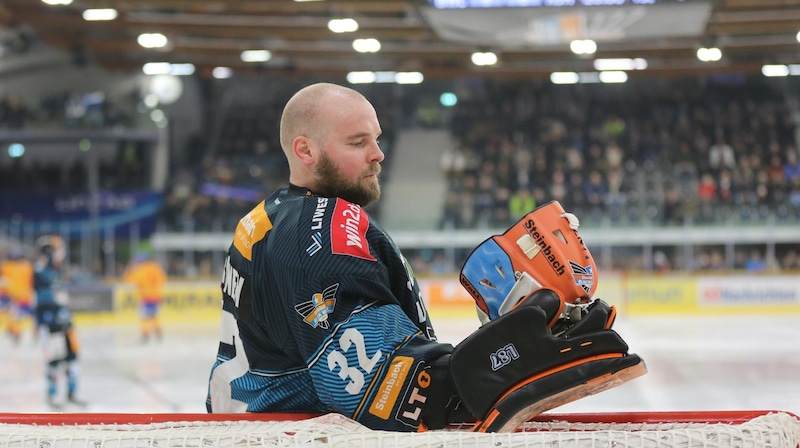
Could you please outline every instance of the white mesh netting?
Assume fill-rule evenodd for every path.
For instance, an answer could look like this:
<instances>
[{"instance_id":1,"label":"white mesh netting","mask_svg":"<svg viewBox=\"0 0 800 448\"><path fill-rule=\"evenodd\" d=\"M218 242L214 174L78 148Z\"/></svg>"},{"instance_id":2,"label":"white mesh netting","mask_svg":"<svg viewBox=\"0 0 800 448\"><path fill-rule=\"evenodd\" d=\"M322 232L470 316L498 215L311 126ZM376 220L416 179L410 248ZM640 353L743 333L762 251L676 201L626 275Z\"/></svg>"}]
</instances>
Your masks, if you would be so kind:
<instances>
[{"instance_id":1,"label":"white mesh netting","mask_svg":"<svg viewBox=\"0 0 800 448\"><path fill-rule=\"evenodd\" d=\"M785 448L800 448L800 420L788 413L771 412L741 423L664 422L654 423L585 423L551 421L527 423L519 432L485 434L456 429L411 433L372 431L350 419L334 414L296 421L179 421L143 424L83 424L63 425L0 423L0 448L46 448L77 447L105 448L128 447L321 447L459 447L617 448L630 447L659 447L750 448L762 447Z\"/></svg>"}]
</instances>

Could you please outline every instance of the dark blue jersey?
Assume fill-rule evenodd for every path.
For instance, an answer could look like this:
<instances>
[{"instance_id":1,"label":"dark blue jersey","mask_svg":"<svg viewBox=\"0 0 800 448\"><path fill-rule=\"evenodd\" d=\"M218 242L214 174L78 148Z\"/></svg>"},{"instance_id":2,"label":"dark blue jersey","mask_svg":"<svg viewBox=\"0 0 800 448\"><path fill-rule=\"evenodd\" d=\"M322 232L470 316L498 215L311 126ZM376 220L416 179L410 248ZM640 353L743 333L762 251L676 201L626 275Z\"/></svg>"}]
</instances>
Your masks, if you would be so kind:
<instances>
[{"instance_id":1,"label":"dark blue jersey","mask_svg":"<svg viewBox=\"0 0 800 448\"><path fill-rule=\"evenodd\" d=\"M386 232L359 206L339 198L318 197L305 190L292 186L279 189L240 220L225 262L222 283L222 336L216 361L211 372L207 405L209 412L339 412L375 429L416 431L421 410L431 387L428 369L432 360L452 351L452 345L437 343L411 267Z\"/></svg>"},{"instance_id":2,"label":"dark blue jersey","mask_svg":"<svg viewBox=\"0 0 800 448\"><path fill-rule=\"evenodd\" d=\"M55 291L60 278L59 268L52 262L52 256L45 256L34 265L33 287L35 292L37 306L48 304L52 304L56 302L55 295Z\"/></svg>"}]
</instances>

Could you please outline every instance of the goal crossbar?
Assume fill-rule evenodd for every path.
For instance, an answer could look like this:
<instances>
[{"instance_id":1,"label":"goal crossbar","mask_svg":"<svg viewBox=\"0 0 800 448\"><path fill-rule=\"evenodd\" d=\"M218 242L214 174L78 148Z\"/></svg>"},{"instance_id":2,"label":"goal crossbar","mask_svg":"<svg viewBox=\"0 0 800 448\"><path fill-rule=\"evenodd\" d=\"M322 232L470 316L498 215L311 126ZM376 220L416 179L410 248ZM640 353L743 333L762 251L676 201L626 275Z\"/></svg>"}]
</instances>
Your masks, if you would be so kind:
<instances>
[{"instance_id":1,"label":"goal crossbar","mask_svg":"<svg viewBox=\"0 0 800 448\"><path fill-rule=\"evenodd\" d=\"M259 421L272 422L309 420L326 415L317 413L239 413L233 414L213 413L71 413L45 412L43 413L0 413L0 424L84 425L99 424L144 424L180 421L199 421L203 422L224 421ZM632 423L707 423L740 424L764 415L784 411L764 410L707 410L705 411L657 411L635 412L581 413L546 413L534 417L530 422L617 423L622 421ZM795 414L786 413L799 419Z\"/></svg>"},{"instance_id":2,"label":"goal crossbar","mask_svg":"<svg viewBox=\"0 0 800 448\"><path fill-rule=\"evenodd\" d=\"M311 447L415 447L463 448L468 447L583 448L692 448L800 448L800 418L788 412L763 410L747 411L715 411L543 414L526 423L514 433L472 433L470 423L454 425L442 430L413 433L375 431L339 414L301 414L297 413L263 414L130 414L0 413L0 448L89 447L93 448L158 447Z\"/></svg>"}]
</instances>

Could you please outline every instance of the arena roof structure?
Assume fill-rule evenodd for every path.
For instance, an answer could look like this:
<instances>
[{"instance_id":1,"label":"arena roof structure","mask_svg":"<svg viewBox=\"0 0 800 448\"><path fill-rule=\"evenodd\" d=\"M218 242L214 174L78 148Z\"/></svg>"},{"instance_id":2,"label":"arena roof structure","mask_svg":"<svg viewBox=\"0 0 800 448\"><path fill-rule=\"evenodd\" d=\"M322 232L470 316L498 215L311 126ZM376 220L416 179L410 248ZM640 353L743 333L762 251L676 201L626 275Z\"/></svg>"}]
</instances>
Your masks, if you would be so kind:
<instances>
[{"instance_id":1,"label":"arena roof structure","mask_svg":"<svg viewBox=\"0 0 800 448\"><path fill-rule=\"evenodd\" d=\"M193 65L199 75L210 76L216 66L242 72L284 72L303 76L340 76L352 71L420 72L429 78L449 78L475 75L501 78L545 77L556 71L593 71L595 58L646 60L646 68L637 65L630 76L680 76L701 73L759 73L764 64L800 64L800 0L315 0L6 0L0 3L0 39L7 54L30 51L38 41L70 54L76 63L96 63L110 70L137 70L150 61ZM142 33L158 33L166 39L164 47L146 48L137 41ZM569 48L572 40L595 40L596 54L576 54ZM330 19L355 19L358 30L336 33L329 29ZM498 56L496 65L475 66L471 57L474 52L493 52ZM360 53L354 49L354 39L377 39L380 51ZM699 61L697 50L716 47L722 52L719 61ZM113 11L112 20L86 20L86 10ZM242 53L249 50L266 50L266 60L243 62Z\"/></svg>"}]
</instances>

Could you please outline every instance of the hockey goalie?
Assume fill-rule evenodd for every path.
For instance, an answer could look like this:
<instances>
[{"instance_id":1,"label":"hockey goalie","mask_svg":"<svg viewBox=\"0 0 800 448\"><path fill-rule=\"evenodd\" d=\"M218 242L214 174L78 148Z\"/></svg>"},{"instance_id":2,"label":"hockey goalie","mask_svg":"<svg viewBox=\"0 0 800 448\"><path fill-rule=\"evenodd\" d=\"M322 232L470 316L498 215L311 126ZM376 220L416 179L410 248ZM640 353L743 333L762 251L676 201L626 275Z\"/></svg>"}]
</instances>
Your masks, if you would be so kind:
<instances>
[{"instance_id":1,"label":"hockey goalie","mask_svg":"<svg viewBox=\"0 0 800 448\"><path fill-rule=\"evenodd\" d=\"M555 201L537 208L501 235L492 236L473 250L462 269L460 280L475 300L482 325L455 347L437 340L411 267L385 232L356 205L339 199L299 195L269 199L266 211L260 205L238 234L253 239L231 245L222 284L223 322L219 350L209 378L208 412L293 412L338 413L376 430L415 431L444 428L453 423L473 423L477 432L509 431L538 413L620 384L645 372L645 365L612 328L616 309L593 296L597 282L595 263L577 231L578 221ZM312 225L274 225L281 222L296 223L298 218L283 218L296 205ZM254 281L257 272L267 273L269 281Z\"/></svg>"}]
</instances>

